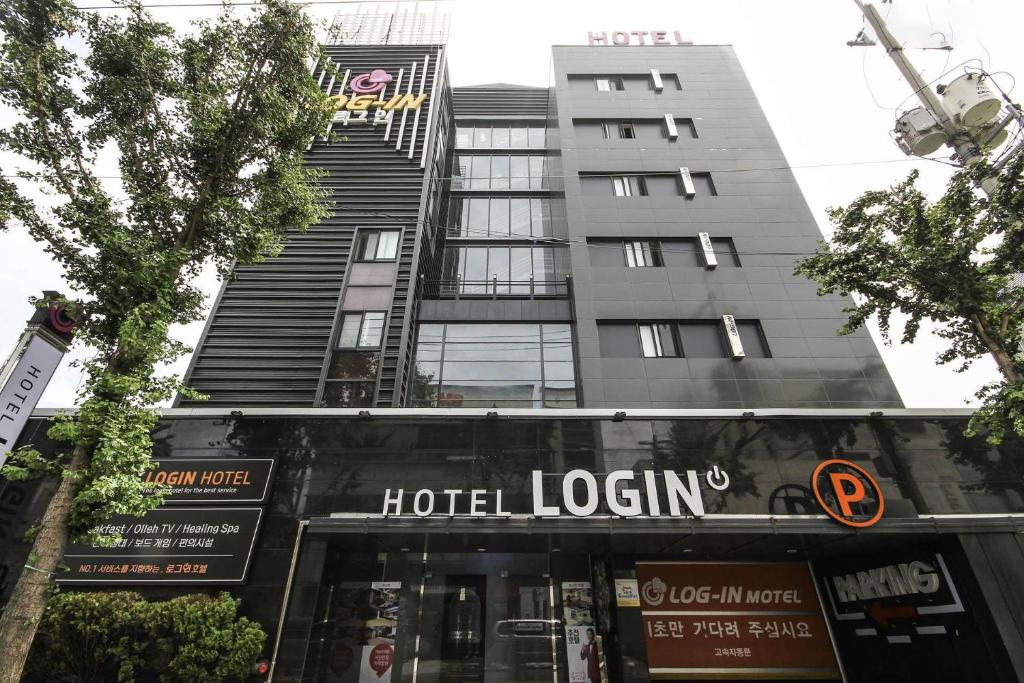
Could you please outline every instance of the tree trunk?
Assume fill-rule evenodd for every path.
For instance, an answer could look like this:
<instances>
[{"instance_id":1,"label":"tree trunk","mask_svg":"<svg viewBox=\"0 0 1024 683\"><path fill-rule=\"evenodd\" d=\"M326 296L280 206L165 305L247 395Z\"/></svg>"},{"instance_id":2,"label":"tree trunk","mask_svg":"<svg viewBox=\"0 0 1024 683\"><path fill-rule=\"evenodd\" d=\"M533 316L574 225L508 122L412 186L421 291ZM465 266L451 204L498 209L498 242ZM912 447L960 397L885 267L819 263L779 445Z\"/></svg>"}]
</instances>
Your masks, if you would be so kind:
<instances>
[{"instance_id":1,"label":"tree trunk","mask_svg":"<svg viewBox=\"0 0 1024 683\"><path fill-rule=\"evenodd\" d=\"M68 542L68 515L78 487L77 482L65 477L61 481L44 514L27 563L13 590L0 621L0 683L19 683L33 641L47 603L53 578L62 559ZM84 447L75 447L68 469L78 473L85 468L89 455Z\"/></svg>"},{"instance_id":2,"label":"tree trunk","mask_svg":"<svg viewBox=\"0 0 1024 683\"><path fill-rule=\"evenodd\" d=\"M978 315L970 315L979 337L984 344L995 361L999 370L1007 381L1013 383L1020 382L1022 378L1020 370L1015 363L1012 354L1008 351L1003 343L1003 338L999 335L991 333Z\"/></svg>"},{"instance_id":3,"label":"tree trunk","mask_svg":"<svg viewBox=\"0 0 1024 683\"><path fill-rule=\"evenodd\" d=\"M1009 382L1020 382L1021 376L1011 355L1004 348L1000 347L989 351L995 360L1000 371Z\"/></svg>"}]
</instances>

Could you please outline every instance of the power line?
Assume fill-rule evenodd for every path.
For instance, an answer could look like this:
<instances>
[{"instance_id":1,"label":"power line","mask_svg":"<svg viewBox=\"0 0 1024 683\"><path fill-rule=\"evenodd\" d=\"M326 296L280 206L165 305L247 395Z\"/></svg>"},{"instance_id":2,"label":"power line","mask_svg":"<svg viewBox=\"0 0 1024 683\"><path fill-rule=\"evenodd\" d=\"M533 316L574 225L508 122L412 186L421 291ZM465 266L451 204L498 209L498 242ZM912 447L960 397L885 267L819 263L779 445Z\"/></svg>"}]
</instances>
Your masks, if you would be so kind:
<instances>
[{"instance_id":1,"label":"power line","mask_svg":"<svg viewBox=\"0 0 1024 683\"><path fill-rule=\"evenodd\" d=\"M906 157L895 159L851 161L852 162L828 162L813 164L770 166L697 171L695 173L709 173L714 175L724 173L765 171L772 170L794 170L833 167L843 167L914 162L921 160L930 161L942 161L934 159ZM641 171L606 173L581 171L576 175L563 175L545 174L541 176L504 176L496 178L475 178L464 176L437 176L435 180L460 180L464 181L485 180L501 180L531 179L535 180L572 178L579 177L616 177L636 175L651 176L678 176L680 172L676 171ZM493 150L488 150L488 153L458 152L466 156L502 156L493 154ZM121 175L95 175L96 179L118 180L124 177ZM572 148L565 151L600 151L608 148ZM17 173L0 174L0 177L29 179ZM322 184L333 179L329 175L317 180ZM524 190L549 190L552 188L516 188ZM484 190L507 190L511 188L478 188ZM531 156L518 154L508 156ZM537 154L536 157L548 156ZM637 151L643 151L643 147Z\"/></svg>"},{"instance_id":2,"label":"power line","mask_svg":"<svg viewBox=\"0 0 1024 683\"><path fill-rule=\"evenodd\" d=\"M142 8L149 9L195 7L222 7L226 5L230 7L255 6L263 3L255 0L240 0L236 1L228 0L224 2L195 2L179 3L149 4L143 3ZM372 4L395 4L398 0L301 0L288 3L301 6L316 5L334 5L367 3ZM105 10L119 10L126 11L130 9L120 4L111 4L109 5L75 6L75 9L82 11Z\"/></svg>"}]
</instances>

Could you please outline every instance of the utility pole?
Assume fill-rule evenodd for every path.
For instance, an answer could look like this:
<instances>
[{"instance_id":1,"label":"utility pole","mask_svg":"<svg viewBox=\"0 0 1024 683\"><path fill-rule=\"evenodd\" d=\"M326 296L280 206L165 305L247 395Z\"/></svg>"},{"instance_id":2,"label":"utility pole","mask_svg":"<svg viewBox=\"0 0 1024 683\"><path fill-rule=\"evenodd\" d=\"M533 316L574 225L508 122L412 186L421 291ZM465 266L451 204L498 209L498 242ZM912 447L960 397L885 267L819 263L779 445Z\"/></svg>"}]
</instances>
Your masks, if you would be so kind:
<instances>
[{"instance_id":1,"label":"utility pole","mask_svg":"<svg viewBox=\"0 0 1024 683\"><path fill-rule=\"evenodd\" d=\"M956 156L964 167L970 166L986 158L978 144L973 138L970 130L951 116L937 95L932 90L908 59L902 47L887 28L884 21L875 7L871 3L866 4L860 0L854 0L873 29L880 42L903 76L914 89L914 93L927 111L931 114L947 136L947 145L954 149ZM1004 118L999 125L986 136L985 142L991 141L1001 128L1020 115L1018 111ZM981 181L981 188L990 197L997 185L996 177L987 177Z\"/></svg>"}]
</instances>

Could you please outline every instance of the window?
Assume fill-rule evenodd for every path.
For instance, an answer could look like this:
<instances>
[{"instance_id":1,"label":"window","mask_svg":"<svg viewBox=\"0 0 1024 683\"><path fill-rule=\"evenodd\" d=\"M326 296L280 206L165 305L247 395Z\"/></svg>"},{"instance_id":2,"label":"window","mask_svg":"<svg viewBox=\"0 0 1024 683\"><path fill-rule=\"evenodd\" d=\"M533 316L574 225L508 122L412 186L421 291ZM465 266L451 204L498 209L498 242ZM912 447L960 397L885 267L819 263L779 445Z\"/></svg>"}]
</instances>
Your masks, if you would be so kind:
<instances>
[{"instance_id":1,"label":"window","mask_svg":"<svg viewBox=\"0 0 1024 683\"><path fill-rule=\"evenodd\" d=\"M484 149L524 149L545 147L545 126L541 123L525 123L521 121L499 122L464 122L460 120L455 132L455 146L459 149L475 148Z\"/></svg>"},{"instance_id":2,"label":"window","mask_svg":"<svg viewBox=\"0 0 1024 683\"><path fill-rule=\"evenodd\" d=\"M711 241L718 263L718 267L741 267L740 259L732 239L728 237L712 237Z\"/></svg>"},{"instance_id":3,"label":"window","mask_svg":"<svg viewBox=\"0 0 1024 683\"><path fill-rule=\"evenodd\" d=\"M626 265L631 268L642 267L657 267L663 265L660 250L660 246L657 242L651 241L628 241L623 244L625 253Z\"/></svg>"},{"instance_id":4,"label":"window","mask_svg":"<svg viewBox=\"0 0 1024 683\"><path fill-rule=\"evenodd\" d=\"M737 327L744 352L746 358L766 358L771 356L763 330L759 321L736 321Z\"/></svg>"},{"instance_id":5,"label":"window","mask_svg":"<svg viewBox=\"0 0 1024 683\"><path fill-rule=\"evenodd\" d=\"M624 91L624 86L623 79L619 78L604 77L600 77L595 79L597 90L602 92L613 91Z\"/></svg>"},{"instance_id":6,"label":"window","mask_svg":"<svg viewBox=\"0 0 1024 683\"><path fill-rule=\"evenodd\" d=\"M530 189L531 173L529 163L532 158L525 156L512 156L510 162L510 189Z\"/></svg>"},{"instance_id":7,"label":"window","mask_svg":"<svg viewBox=\"0 0 1024 683\"><path fill-rule=\"evenodd\" d=\"M529 147L528 133L529 129L527 126L520 124L521 125L512 124L510 132L510 142L508 146L511 148L525 148Z\"/></svg>"},{"instance_id":8,"label":"window","mask_svg":"<svg viewBox=\"0 0 1024 683\"><path fill-rule=\"evenodd\" d=\"M549 199L539 197L474 197L453 197L449 220L452 224L449 228L449 236L477 239L500 238L533 238L553 236Z\"/></svg>"},{"instance_id":9,"label":"window","mask_svg":"<svg viewBox=\"0 0 1024 683\"><path fill-rule=\"evenodd\" d=\"M607 121L601 123L604 138L609 139L636 139L636 125L631 121Z\"/></svg>"},{"instance_id":10,"label":"window","mask_svg":"<svg viewBox=\"0 0 1024 683\"><path fill-rule=\"evenodd\" d=\"M510 135L508 125L493 125L491 132L491 146L494 148L508 148L510 145Z\"/></svg>"},{"instance_id":11,"label":"window","mask_svg":"<svg viewBox=\"0 0 1024 683\"><path fill-rule=\"evenodd\" d=\"M638 328L642 357L677 357L681 355L677 338L677 333L674 324L648 323L638 324Z\"/></svg>"},{"instance_id":12,"label":"window","mask_svg":"<svg viewBox=\"0 0 1024 683\"><path fill-rule=\"evenodd\" d=\"M571 328L566 324L506 323L421 324L418 332L412 404L421 407L576 407L576 395Z\"/></svg>"},{"instance_id":13,"label":"window","mask_svg":"<svg viewBox=\"0 0 1024 683\"><path fill-rule=\"evenodd\" d=\"M546 131L544 126L535 126L531 125L528 129L528 146L531 148L540 148L542 149L546 147Z\"/></svg>"},{"instance_id":14,"label":"window","mask_svg":"<svg viewBox=\"0 0 1024 683\"><path fill-rule=\"evenodd\" d=\"M689 357L718 358L727 357L720 320L716 321L687 321L680 324L679 328L684 354Z\"/></svg>"},{"instance_id":15,"label":"window","mask_svg":"<svg viewBox=\"0 0 1024 683\"><path fill-rule=\"evenodd\" d=\"M400 231L360 231L356 249L356 259L361 261L390 260L397 259Z\"/></svg>"},{"instance_id":16,"label":"window","mask_svg":"<svg viewBox=\"0 0 1024 683\"><path fill-rule=\"evenodd\" d=\"M611 176L613 191L613 195L622 197L647 196L647 186L644 178L640 176Z\"/></svg>"},{"instance_id":17,"label":"window","mask_svg":"<svg viewBox=\"0 0 1024 683\"><path fill-rule=\"evenodd\" d=\"M623 321L598 322L598 337L601 356L607 358L634 358L638 356L648 358L667 357L714 358L729 358L731 354L727 346L721 320L685 320L676 322L643 321L638 323ZM766 358L771 356L761 325L757 320L736 321L746 358Z\"/></svg>"},{"instance_id":18,"label":"window","mask_svg":"<svg viewBox=\"0 0 1024 683\"><path fill-rule=\"evenodd\" d=\"M364 313L349 313L344 316L337 346L339 348L380 348L385 317L385 312L368 312Z\"/></svg>"},{"instance_id":19,"label":"window","mask_svg":"<svg viewBox=\"0 0 1024 683\"><path fill-rule=\"evenodd\" d=\"M453 180L453 189L485 190L490 189L504 190L511 189L543 189L545 180L545 157L538 155L459 155L456 165L456 176Z\"/></svg>"},{"instance_id":20,"label":"window","mask_svg":"<svg viewBox=\"0 0 1024 683\"><path fill-rule=\"evenodd\" d=\"M499 246L493 247L467 246L463 247L448 247L445 253L443 294L547 295L566 294L567 290L564 280L568 267L568 257L565 249L557 247L519 246Z\"/></svg>"}]
</instances>

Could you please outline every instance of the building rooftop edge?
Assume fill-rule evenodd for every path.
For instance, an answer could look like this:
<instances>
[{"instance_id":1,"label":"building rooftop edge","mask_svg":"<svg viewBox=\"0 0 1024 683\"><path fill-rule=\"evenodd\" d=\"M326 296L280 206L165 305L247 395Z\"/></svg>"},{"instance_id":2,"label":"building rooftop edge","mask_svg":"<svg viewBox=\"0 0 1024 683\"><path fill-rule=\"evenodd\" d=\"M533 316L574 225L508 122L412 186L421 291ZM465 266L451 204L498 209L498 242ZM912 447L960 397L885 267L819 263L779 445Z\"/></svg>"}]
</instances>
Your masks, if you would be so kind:
<instances>
[{"instance_id":1,"label":"building rooftop edge","mask_svg":"<svg viewBox=\"0 0 1024 683\"><path fill-rule=\"evenodd\" d=\"M626 48L656 48L660 49L669 48L689 48L712 47L734 47L733 43L716 43L698 44L690 43L692 44L632 45L594 45L572 44L552 44L551 48L562 48L566 47L577 48L621 49Z\"/></svg>"}]
</instances>

